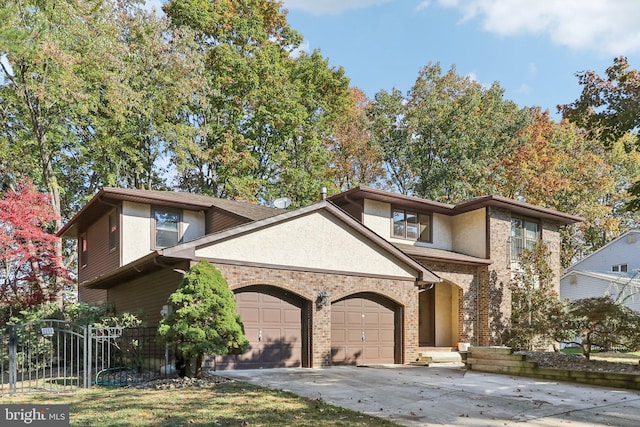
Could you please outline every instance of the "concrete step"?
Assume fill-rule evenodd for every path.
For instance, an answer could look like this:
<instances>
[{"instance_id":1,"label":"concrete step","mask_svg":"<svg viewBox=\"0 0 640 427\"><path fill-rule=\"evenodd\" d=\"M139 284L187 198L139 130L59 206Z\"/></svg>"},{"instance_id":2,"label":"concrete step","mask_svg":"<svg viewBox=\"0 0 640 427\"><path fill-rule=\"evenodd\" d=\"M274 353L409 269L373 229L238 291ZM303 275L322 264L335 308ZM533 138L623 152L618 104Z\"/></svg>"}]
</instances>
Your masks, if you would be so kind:
<instances>
[{"instance_id":1,"label":"concrete step","mask_svg":"<svg viewBox=\"0 0 640 427\"><path fill-rule=\"evenodd\" d=\"M419 352L419 358L430 358L431 363L462 363L462 358L459 352L453 351L434 351L423 351Z\"/></svg>"}]
</instances>

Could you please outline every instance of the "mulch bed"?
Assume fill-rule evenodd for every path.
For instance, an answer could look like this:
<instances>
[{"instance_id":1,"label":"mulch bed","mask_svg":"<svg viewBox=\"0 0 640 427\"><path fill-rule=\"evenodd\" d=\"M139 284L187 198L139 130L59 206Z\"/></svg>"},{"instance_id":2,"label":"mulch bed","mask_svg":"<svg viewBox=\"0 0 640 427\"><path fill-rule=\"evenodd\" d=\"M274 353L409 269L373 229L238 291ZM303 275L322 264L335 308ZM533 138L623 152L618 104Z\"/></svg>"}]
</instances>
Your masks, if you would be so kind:
<instances>
[{"instance_id":1,"label":"mulch bed","mask_svg":"<svg viewBox=\"0 0 640 427\"><path fill-rule=\"evenodd\" d=\"M526 360L538 362L538 368L545 368L569 370L616 373L633 374L640 375L640 365L636 362L613 362L601 360L587 360L584 356L577 354L570 354L550 352L530 351L520 351L513 354L525 354Z\"/></svg>"}]
</instances>

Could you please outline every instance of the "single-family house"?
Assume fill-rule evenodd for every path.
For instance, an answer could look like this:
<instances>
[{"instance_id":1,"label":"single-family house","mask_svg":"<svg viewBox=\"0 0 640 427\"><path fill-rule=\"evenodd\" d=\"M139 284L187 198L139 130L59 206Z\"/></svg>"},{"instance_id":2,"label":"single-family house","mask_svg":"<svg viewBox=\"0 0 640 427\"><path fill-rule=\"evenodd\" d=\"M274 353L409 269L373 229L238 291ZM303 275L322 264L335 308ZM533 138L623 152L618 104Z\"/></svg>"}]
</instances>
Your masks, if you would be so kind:
<instances>
[{"instance_id":1,"label":"single-family house","mask_svg":"<svg viewBox=\"0 0 640 427\"><path fill-rule=\"evenodd\" d=\"M636 311L640 311L640 230L630 230L572 265L565 270L560 281L560 297L571 301L591 297L609 296L613 299Z\"/></svg>"},{"instance_id":2,"label":"single-family house","mask_svg":"<svg viewBox=\"0 0 640 427\"><path fill-rule=\"evenodd\" d=\"M138 311L150 325L158 322L169 295L177 288L185 271L201 259L208 260L222 272L234 294L251 348L243 355L216 359L216 369L287 366L318 367L336 364L408 363L414 361L422 349L433 347L454 347L459 341L479 345L501 344L510 312L509 282L522 250L542 239L551 250L550 266L559 273L560 227L581 220L576 216L496 196L479 197L454 206L360 186L302 208L286 210L186 193L112 188L101 189L59 232L59 236L78 240L79 296L82 301L109 301L117 311Z\"/></svg>"}]
</instances>

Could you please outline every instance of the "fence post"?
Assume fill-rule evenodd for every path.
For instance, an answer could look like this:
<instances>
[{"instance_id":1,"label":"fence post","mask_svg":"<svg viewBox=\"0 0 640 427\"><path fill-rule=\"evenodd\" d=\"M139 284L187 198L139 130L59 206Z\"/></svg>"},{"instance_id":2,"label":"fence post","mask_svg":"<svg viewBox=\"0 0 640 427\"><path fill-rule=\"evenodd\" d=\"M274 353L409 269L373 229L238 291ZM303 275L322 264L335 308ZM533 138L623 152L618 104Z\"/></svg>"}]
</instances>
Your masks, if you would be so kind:
<instances>
[{"instance_id":1,"label":"fence post","mask_svg":"<svg viewBox=\"0 0 640 427\"><path fill-rule=\"evenodd\" d=\"M84 346L85 364L84 387L89 388L91 384L92 358L92 343L93 339L92 335L93 329L92 325L88 325L86 328L86 334Z\"/></svg>"},{"instance_id":2,"label":"fence post","mask_svg":"<svg viewBox=\"0 0 640 427\"><path fill-rule=\"evenodd\" d=\"M17 375L17 329L16 325L10 325L8 329L9 335L9 390L10 394L16 393Z\"/></svg>"}]
</instances>

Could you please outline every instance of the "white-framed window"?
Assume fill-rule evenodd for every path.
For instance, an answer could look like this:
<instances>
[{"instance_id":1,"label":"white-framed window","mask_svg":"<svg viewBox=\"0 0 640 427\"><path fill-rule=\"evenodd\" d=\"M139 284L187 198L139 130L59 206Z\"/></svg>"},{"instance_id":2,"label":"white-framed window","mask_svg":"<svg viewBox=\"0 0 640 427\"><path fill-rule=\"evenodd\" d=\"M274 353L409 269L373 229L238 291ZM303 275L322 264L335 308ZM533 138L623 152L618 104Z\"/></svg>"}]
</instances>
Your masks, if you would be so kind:
<instances>
[{"instance_id":1,"label":"white-framed window","mask_svg":"<svg viewBox=\"0 0 640 427\"><path fill-rule=\"evenodd\" d=\"M617 265L613 265L611 269L612 272L628 272L628 264L615 264Z\"/></svg>"},{"instance_id":2,"label":"white-framed window","mask_svg":"<svg viewBox=\"0 0 640 427\"><path fill-rule=\"evenodd\" d=\"M412 211L399 208L394 208L392 212L392 237L425 242L432 242L432 216L429 214L413 212Z\"/></svg>"},{"instance_id":3,"label":"white-framed window","mask_svg":"<svg viewBox=\"0 0 640 427\"><path fill-rule=\"evenodd\" d=\"M519 260L521 257L524 250L525 249L532 251L540 238L540 228L538 222L519 218L511 218L511 225L510 248L510 255L511 261Z\"/></svg>"},{"instance_id":4,"label":"white-framed window","mask_svg":"<svg viewBox=\"0 0 640 427\"><path fill-rule=\"evenodd\" d=\"M154 240L156 248L162 248L176 245L179 241L181 215L180 211L166 208L156 208L153 210L154 232Z\"/></svg>"}]
</instances>

